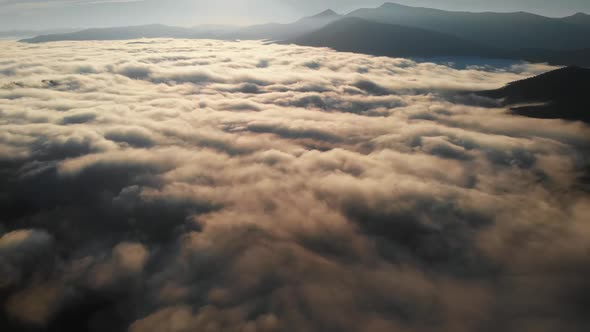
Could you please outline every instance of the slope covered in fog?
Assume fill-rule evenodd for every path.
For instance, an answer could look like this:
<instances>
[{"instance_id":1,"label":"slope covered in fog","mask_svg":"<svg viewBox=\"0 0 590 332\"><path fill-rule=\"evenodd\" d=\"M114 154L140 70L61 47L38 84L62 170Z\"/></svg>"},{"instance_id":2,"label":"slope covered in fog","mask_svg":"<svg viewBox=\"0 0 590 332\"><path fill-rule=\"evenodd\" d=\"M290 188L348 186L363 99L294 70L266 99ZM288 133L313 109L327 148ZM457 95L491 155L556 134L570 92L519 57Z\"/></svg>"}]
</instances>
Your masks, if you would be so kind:
<instances>
[{"instance_id":1,"label":"slope covered in fog","mask_svg":"<svg viewBox=\"0 0 590 332\"><path fill-rule=\"evenodd\" d=\"M504 105L513 107L513 111L518 114L532 117L545 118L557 118L590 122L590 100L587 95L590 90L590 68L566 67L524 80L513 82L500 89L482 92L479 94L490 97L502 99Z\"/></svg>"},{"instance_id":2,"label":"slope covered in fog","mask_svg":"<svg viewBox=\"0 0 590 332\"><path fill-rule=\"evenodd\" d=\"M521 59L532 62L548 63L552 65L567 66L575 66L590 67L590 48L567 51L544 50L540 49L526 49L515 52L513 58Z\"/></svg>"}]
</instances>

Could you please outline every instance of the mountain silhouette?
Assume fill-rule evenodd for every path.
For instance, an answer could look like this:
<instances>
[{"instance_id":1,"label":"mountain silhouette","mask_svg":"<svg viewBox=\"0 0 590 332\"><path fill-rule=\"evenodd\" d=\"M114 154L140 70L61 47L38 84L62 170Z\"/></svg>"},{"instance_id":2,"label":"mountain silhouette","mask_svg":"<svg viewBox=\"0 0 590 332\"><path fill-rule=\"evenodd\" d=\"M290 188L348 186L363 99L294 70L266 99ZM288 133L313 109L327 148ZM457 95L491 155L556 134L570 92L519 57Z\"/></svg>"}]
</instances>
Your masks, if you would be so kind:
<instances>
[{"instance_id":1,"label":"mountain silhouette","mask_svg":"<svg viewBox=\"0 0 590 332\"><path fill-rule=\"evenodd\" d=\"M565 20L546 17L525 12L505 13L497 13L485 12L481 13L445 11L436 9L413 7L391 3L387 3L378 8L367 8L355 10L346 16L357 17L372 21L421 28L448 34L495 48L509 50L532 49L572 50L577 49L590 48L590 39L586 28ZM583 20L576 16L573 21Z\"/></svg>"},{"instance_id":2,"label":"mountain silhouette","mask_svg":"<svg viewBox=\"0 0 590 332\"><path fill-rule=\"evenodd\" d=\"M59 29L37 30L8 30L0 31L0 38L21 38L32 37L44 34L59 34L68 33L72 32L79 31L79 29L69 28L63 28Z\"/></svg>"},{"instance_id":3,"label":"mountain silhouette","mask_svg":"<svg viewBox=\"0 0 590 332\"><path fill-rule=\"evenodd\" d=\"M95 40L122 40L142 38L216 38L221 32L226 32L229 27L217 26L201 26L192 28L176 27L156 24L150 25L106 28L94 28L70 33L41 35L36 37L20 40L24 42L37 43L56 41L72 41Z\"/></svg>"},{"instance_id":4,"label":"mountain silhouette","mask_svg":"<svg viewBox=\"0 0 590 332\"><path fill-rule=\"evenodd\" d=\"M552 65L565 66L575 66L590 67L590 48L584 49L560 51L551 50L527 49L514 52L509 56L515 59L520 59L535 63L544 62Z\"/></svg>"},{"instance_id":5,"label":"mountain silhouette","mask_svg":"<svg viewBox=\"0 0 590 332\"><path fill-rule=\"evenodd\" d=\"M190 38L195 39L200 38L223 39L262 39L279 41L297 37L318 29L343 17L331 10L326 10L316 15L303 18L295 22L287 24L273 23L254 25L242 28L227 26L214 26L204 25L191 28L176 27L157 24L136 26L104 28L93 28L75 32L58 34L48 34L21 40L22 42L37 43L56 41L109 40L123 40L141 38Z\"/></svg>"},{"instance_id":6,"label":"mountain silhouette","mask_svg":"<svg viewBox=\"0 0 590 332\"><path fill-rule=\"evenodd\" d=\"M189 28L155 25L91 29L68 33L43 35L21 41L34 43L65 40L120 40L140 38L201 38L231 40L239 39L284 41L302 45L331 47L337 50L357 52L376 55L425 57L442 56L469 56L545 62L555 65L590 66L590 15L579 13L564 18L551 18L523 12L511 13L485 13L457 12L406 6L393 3L386 3L379 7L358 9L343 17L330 9L288 24L272 23L256 25L241 28L224 26L200 26Z\"/></svg>"},{"instance_id":7,"label":"mountain silhouette","mask_svg":"<svg viewBox=\"0 0 590 332\"><path fill-rule=\"evenodd\" d=\"M561 21L572 24L574 24L588 28L590 28L590 15L583 13L580 12L573 15L567 17L561 18Z\"/></svg>"},{"instance_id":8,"label":"mountain silhouette","mask_svg":"<svg viewBox=\"0 0 590 332\"><path fill-rule=\"evenodd\" d=\"M512 112L520 115L537 118L556 118L570 120L579 120L590 124L590 98L587 94L590 90L590 68L586 68L570 66L556 70L531 78L510 83L505 87L495 90L477 92L478 95L501 100L503 105L511 108Z\"/></svg>"},{"instance_id":9,"label":"mountain silhouette","mask_svg":"<svg viewBox=\"0 0 590 332\"><path fill-rule=\"evenodd\" d=\"M316 18L333 17L339 17L341 16L334 11L330 9L328 9L320 13L309 17L310 18Z\"/></svg>"},{"instance_id":10,"label":"mountain silhouette","mask_svg":"<svg viewBox=\"0 0 590 332\"><path fill-rule=\"evenodd\" d=\"M314 46L329 47L339 51L362 53L374 55L399 57L410 56L423 56L427 57L442 56L479 56L484 55L492 57L498 55L496 51L469 41L465 41L453 36L427 30L402 26L373 22L353 17L349 17L330 24L319 30L286 42L307 46Z\"/></svg>"},{"instance_id":11,"label":"mountain silhouette","mask_svg":"<svg viewBox=\"0 0 590 332\"><path fill-rule=\"evenodd\" d=\"M273 23L249 26L229 34L222 36L226 39L263 39L279 41L285 40L297 37L321 28L343 17L332 10L327 10L315 15L303 18L295 22L287 24Z\"/></svg>"}]
</instances>

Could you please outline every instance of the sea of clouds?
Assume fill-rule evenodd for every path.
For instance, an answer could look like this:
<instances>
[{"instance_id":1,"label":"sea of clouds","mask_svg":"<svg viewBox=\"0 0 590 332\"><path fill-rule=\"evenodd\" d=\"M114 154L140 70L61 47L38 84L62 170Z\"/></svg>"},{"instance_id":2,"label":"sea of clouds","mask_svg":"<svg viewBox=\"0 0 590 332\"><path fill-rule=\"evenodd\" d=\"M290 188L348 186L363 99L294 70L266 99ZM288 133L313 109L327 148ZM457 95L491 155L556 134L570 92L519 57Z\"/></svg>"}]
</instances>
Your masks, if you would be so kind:
<instances>
[{"instance_id":1,"label":"sea of clouds","mask_svg":"<svg viewBox=\"0 0 590 332\"><path fill-rule=\"evenodd\" d=\"M142 332L237 331L419 331L588 331L590 320L590 200L588 185L590 127L581 123L519 117L465 91L490 89L552 69L548 66L523 64L503 69L472 67L460 70L430 63L336 52L326 49L247 42L180 40L142 40L114 42L62 42L36 45L2 41L0 47L0 325L11 331L119 331Z\"/></svg>"}]
</instances>

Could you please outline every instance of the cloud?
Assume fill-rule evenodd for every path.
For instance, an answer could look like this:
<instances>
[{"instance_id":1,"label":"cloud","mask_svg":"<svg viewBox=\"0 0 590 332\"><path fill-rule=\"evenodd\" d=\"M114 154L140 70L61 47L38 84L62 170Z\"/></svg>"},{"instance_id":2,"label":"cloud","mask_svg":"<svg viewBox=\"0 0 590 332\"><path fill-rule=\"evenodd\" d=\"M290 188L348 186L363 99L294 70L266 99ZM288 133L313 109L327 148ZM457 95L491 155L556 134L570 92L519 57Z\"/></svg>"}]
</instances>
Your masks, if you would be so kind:
<instances>
[{"instance_id":1,"label":"cloud","mask_svg":"<svg viewBox=\"0 0 590 332\"><path fill-rule=\"evenodd\" d=\"M59 309L59 298L62 294L63 290L59 286L53 285L41 285L32 287L16 293L7 299L5 309L9 316L27 324L27 325L37 327L44 327L49 318Z\"/></svg>"},{"instance_id":2,"label":"cloud","mask_svg":"<svg viewBox=\"0 0 590 332\"><path fill-rule=\"evenodd\" d=\"M4 59L0 66L0 137L0 321L14 331L24 329L114 331L441 331L554 330L585 331L589 269L586 259L590 234L585 224L590 212L587 181L590 128L582 123L517 117L491 101L469 96L465 91L494 88L552 68L522 64L509 70L476 67L459 70L437 64L336 52L326 49L260 43L161 39L149 43L107 42L61 42L38 46L2 41Z\"/></svg>"},{"instance_id":3,"label":"cloud","mask_svg":"<svg viewBox=\"0 0 590 332\"><path fill-rule=\"evenodd\" d=\"M47 233L43 231L29 230L15 230L4 234L0 239L0 269L2 272L2 278L0 284L0 289L9 289L17 285L24 280L35 277L36 272L42 273L47 264L51 264L52 255L53 247L53 238Z\"/></svg>"}]
</instances>

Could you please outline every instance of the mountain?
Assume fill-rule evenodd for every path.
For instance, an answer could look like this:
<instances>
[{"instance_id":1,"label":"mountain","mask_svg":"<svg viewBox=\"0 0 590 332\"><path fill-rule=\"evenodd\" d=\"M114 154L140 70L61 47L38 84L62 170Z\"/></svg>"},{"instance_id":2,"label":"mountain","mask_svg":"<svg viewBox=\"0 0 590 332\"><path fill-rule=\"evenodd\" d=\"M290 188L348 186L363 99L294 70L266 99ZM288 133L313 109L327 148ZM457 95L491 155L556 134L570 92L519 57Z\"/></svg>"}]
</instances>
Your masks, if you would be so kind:
<instances>
[{"instance_id":1,"label":"mountain","mask_svg":"<svg viewBox=\"0 0 590 332\"><path fill-rule=\"evenodd\" d=\"M341 16L334 11L330 9L328 9L326 10L313 16L308 17L308 19L311 18L311 19L326 18L337 18ZM306 18L302 19L305 20Z\"/></svg>"},{"instance_id":2,"label":"mountain","mask_svg":"<svg viewBox=\"0 0 590 332\"><path fill-rule=\"evenodd\" d=\"M579 25L562 20L523 12L509 13L490 13L454 12L435 9L405 6L393 3L387 3L378 8L370 8L359 9L348 14L349 17L357 17L372 21L421 28L449 34L494 48L500 48L508 50L533 49L571 50L576 49L590 48L590 39L588 35L588 29ZM578 16L574 20L579 20Z\"/></svg>"},{"instance_id":3,"label":"mountain","mask_svg":"<svg viewBox=\"0 0 590 332\"><path fill-rule=\"evenodd\" d=\"M70 41L93 40L122 40L142 38L215 38L233 28L222 26L199 26L191 28L177 27L156 24L148 25L123 27L103 28L94 28L70 33L42 35L32 38L20 40L24 42L35 43L57 41Z\"/></svg>"},{"instance_id":4,"label":"mountain","mask_svg":"<svg viewBox=\"0 0 590 332\"><path fill-rule=\"evenodd\" d=\"M579 25L588 28L590 28L590 15L583 13L577 13L573 15L559 19L566 23Z\"/></svg>"},{"instance_id":5,"label":"mountain","mask_svg":"<svg viewBox=\"0 0 590 332\"><path fill-rule=\"evenodd\" d=\"M25 42L36 43L56 41L91 40L121 40L141 38L201 38L224 39L255 39L284 40L297 37L318 29L341 18L340 15L331 10L327 10L316 15L303 18L295 22L287 24L273 23L249 26L244 28L240 28L229 26L210 26L206 25L189 28L177 27L156 24L150 25L106 28L94 28L70 33L48 34L21 40Z\"/></svg>"},{"instance_id":6,"label":"mountain","mask_svg":"<svg viewBox=\"0 0 590 332\"><path fill-rule=\"evenodd\" d=\"M515 52L510 56L515 59L520 59L535 63L544 62L552 65L563 66L575 66L590 67L590 48L585 49L560 51L550 50L528 49Z\"/></svg>"},{"instance_id":7,"label":"mountain","mask_svg":"<svg viewBox=\"0 0 590 332\"><path fill-rule=\"evenodd\" d=\"M331 10L326 10L316 15L303 18L295 22L287 24L273 23L249 26L240 30L223 36L226 39L265 39L278 41L285 40L297 37L321 28L341 18L342 16Z\"/></svg>"},{"instance_id":8,"label":"mountain","mask_svg":"<svg viewBox=\"0 0 590 332\"><path fill-rule=\"evenodd\" d=\"M188 28L154 25L93 29L57 34L48 34L21 40L32 43L65 40L114 40L142 38L185 38L238 39L261 39L277 41L286 41L302 45L331 47L337 49L379 55L424 57L466 55L487 58L491 57L549 63L556 65L571 65L586 66L590 64L590 15L580 13L562 18L550 18L523 12L513 13L484 13L456 12L407 6L391 3L386 3L378 8L356 10L345 16L343 22L328 28L331 23L336 23L344 18L330 9L313 16L305 17L295 22L287 24L273 23L249 26L242 28L223 26L200 26ZM356 18L365 21L350 21Z\"/></svg>"},{"instance_id":9,"label":"mountain","mask_svg":"<svg viewBox=\"0 0 590 332\"><path fill-rule=\"evenodd\" d=\"M66 28L61 29L41 30L12 30L0 31L0 38L23 38L36 36L44 34L59 34L72 32L77 31L76 29Z\"/></svg>"},{"instance_id":10,"label":"mountain","mask_svg":"<svg viewBox=\"0 0 590 332\"><path fill-rule=\"evenodd\" d=\"M478 95L501 100L503 105L511 108L514 113L525 116L539 118L557 118L569 120L577 120L590 123L590 98L587 94L590 90L590 68L574 67L566 67L524 80L513 82L502 88L495 90L478 92Z\"/></svg>"},{"instance_id":11,"label":"mountain","mask_svg":"<svg viewBox=\"0 0 590 332\"><path fill-rule=\"evenodd\" d=\"M430 57L439 56L496 56L498 52L483 46L449 35L417 28L373 22L358 18L348 17L330 24L321 29L286 42L306 46L312 46L329 47L339 51L355 52L381 56L403 57L410 56Z\"/></svg>"}]
</instances>

